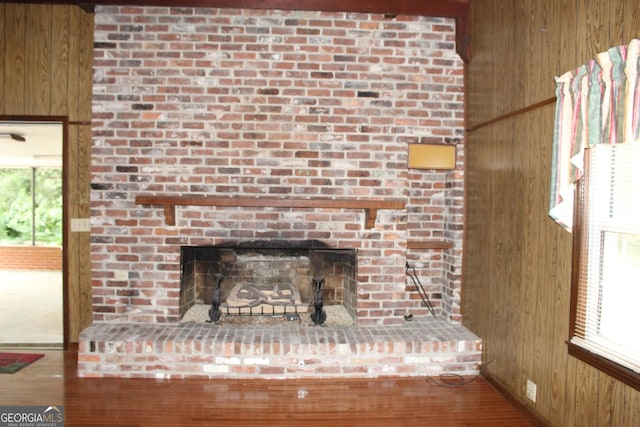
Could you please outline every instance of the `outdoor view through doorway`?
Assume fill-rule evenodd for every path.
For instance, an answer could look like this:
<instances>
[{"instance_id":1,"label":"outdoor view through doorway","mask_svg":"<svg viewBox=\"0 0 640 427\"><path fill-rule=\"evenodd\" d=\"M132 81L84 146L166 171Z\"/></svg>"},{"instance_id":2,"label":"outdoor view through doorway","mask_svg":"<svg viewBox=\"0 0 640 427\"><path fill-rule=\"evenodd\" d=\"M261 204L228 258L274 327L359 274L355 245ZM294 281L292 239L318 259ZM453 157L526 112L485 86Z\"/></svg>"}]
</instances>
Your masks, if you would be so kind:
<instances>
[{"instance_id":1,"label":"outdoor view through doorway","mask_svg":"<svg viewBox=\"0 0 640 427\"><path fill-rule=\"evenodd\" d=\"M63 123L42 121L0 121L0 345L27 344L61 345L63 341L63 282L62 259L63 211L62 196L63 180L62 167Z\"/></svg>"}]
</instances>

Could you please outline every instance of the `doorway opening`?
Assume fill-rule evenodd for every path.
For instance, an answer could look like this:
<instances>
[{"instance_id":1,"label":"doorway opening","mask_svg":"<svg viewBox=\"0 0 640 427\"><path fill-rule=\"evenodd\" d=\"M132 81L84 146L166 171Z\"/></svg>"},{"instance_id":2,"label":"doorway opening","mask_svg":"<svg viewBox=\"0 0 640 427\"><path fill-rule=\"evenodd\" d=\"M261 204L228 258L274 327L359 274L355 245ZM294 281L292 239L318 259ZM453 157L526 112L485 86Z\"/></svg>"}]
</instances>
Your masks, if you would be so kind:
<instances>
[{"instance_id":1,"label":"doorway opening","mask_svg":"<svg viewBox=\"0 0 640 427\"><path fill-rule=\"evenodd\" d=\"M64 222L63 207L63 152L65 125L62 121L30 120L0 120L0 345L33 345L62 346L64 342L64 282L63 259Z\"/></svg>"}]
</instances>

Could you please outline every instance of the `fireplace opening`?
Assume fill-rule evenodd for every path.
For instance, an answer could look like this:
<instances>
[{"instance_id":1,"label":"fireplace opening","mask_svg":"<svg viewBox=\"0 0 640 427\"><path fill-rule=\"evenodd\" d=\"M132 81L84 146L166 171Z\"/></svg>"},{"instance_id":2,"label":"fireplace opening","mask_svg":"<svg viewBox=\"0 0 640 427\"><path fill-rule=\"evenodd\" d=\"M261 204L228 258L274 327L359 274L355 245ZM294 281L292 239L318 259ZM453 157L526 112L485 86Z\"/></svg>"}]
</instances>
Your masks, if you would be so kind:
<instances>
[{"instance_id":1,"label":"fireplace opening","mask_svg":"<svg viewBox=\"0 0 640 427\"><path fill-rule=\"evenodd\" d=\"M329 311L328 318L339 311L353 324L356 318L356 290L357 250L332 248L320 241L299 241L262 240L258 241L229 242L213 246L181 246L180 319L226 323L255 324L255 317L296 320L313 318L314 305L320 300ZM320 280L322 284L319 292L316 287ZM202 314L193 313L207 313L205 320Z\"/></svg>"}]
</instances>

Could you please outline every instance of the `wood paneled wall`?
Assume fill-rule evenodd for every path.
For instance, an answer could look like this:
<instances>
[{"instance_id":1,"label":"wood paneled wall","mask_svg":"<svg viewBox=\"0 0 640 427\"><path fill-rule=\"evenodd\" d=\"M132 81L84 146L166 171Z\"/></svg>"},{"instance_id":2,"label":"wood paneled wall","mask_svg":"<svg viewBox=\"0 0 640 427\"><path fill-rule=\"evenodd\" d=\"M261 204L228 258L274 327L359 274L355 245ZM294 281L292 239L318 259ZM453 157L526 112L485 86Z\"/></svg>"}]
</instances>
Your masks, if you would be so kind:
<instances>
[{"instance_id":1,"label":"wood paneled wall","mask_svg":"<svg viewBox=\"0 0 640 427\"><path fill-rule=\"evenodd\" d=\"M53 116L66 118L68 125L65 158L65 218L89 218L91 125L92 67L93 45L93 14L85 12L77 6L10 3L0 3L0 116ZM92 322L91 300L90 233L71 233L67 225L65 231L65 247L66 325L65 338L67 343L77 342L80 331Z\"/></svg>"},{"instance_id":2,"label":"wood paneled wall","mask_svg":"<svg viewBox=\"0 0 640 427\"><path fill-rule=\"evenodd\" d=\"M463 324L482 337L487 375L528 407L541 419L554 426L640 426L640 393L581 362L568 356L566 342L568 335L571 261L571 235L560 228L547 215L548 205L554 104L536 105L555 96L555 84L553 78L586 62L597 53L640 36L640 3L636 0L579 0L563 2L552 0L475 0L471 2L472 56L467 68L468 133L466 147L466 230L463 296ZM537 383L537 403L527 400L525 391L527 378Z\"/></svg>"}]
</instances>

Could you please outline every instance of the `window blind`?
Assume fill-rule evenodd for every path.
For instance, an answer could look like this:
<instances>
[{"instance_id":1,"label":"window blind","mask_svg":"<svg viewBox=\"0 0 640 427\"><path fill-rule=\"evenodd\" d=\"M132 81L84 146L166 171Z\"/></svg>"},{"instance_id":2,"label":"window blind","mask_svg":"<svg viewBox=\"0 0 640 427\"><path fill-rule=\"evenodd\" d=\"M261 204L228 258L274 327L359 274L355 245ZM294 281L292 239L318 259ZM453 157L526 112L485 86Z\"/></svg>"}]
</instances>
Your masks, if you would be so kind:
<instances>
[{"instance_id":1,"label":"window blind","mask_svg":"<svg viewBox=\"0 0 640 427\"><path fill-rule=\"evenodd\" d=\"M640 314L637 308L640 297L640 142L631 142L622 144L599 144L588 149L586 172L588 176L585 205L586 241L581 258L578 298L573 343L611 360L636 372L640 372Z\"/></svg>"}]
</instances>

